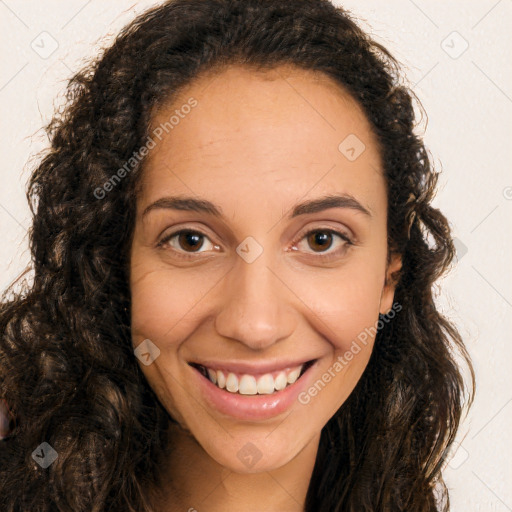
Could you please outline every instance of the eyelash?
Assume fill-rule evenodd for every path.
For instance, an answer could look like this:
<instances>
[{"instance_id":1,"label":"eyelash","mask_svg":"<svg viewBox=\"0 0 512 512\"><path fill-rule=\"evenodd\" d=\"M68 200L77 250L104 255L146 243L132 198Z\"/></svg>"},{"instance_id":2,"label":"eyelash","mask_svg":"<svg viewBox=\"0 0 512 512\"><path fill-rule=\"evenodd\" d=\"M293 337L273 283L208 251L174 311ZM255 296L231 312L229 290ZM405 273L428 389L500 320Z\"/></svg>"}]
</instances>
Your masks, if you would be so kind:
<instances>
[{"instance_id":1,"label":"eyelash","mask_svg":"<svg viewBox=\"0 0 512 512\"><path fill-rule=\"evenodd\" d=\"M345 233L326 228L316 228L298 236L292 243L294 247L298 243L312 234L317 233L327 233L338 236L345 242L341 249L328 254L318 253L314 255L315 258L323 261L332 259L345 253L349 246L354 245L354 242ZM165 236L158 242L157 247L165 249L164 246L175 237L184 233L195 234L207 238L209 237L200 231L189 229L183 229ZM180 258L189 259L195 259L194 253L181 252L171 248L172 251L179 255ZM327 250L331 249L330 246Z\"/></svg>"}]
</instances>

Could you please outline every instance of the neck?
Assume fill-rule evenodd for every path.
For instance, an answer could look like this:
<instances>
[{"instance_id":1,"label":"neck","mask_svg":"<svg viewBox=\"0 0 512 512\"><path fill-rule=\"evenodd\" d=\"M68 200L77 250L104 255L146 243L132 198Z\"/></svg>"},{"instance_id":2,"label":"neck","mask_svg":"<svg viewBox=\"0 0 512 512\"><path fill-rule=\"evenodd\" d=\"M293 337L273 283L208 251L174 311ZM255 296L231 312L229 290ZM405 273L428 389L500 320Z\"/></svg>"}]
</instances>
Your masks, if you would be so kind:
<instances>
[{"instance_id":1,"label":"neck","mask_svg":"<svg viewBox=\"0 0 512 512\"><path fill-rule=\"evenodd\" d=\"M163 470L155 511L160 512L235 512L243 511L290 512L303 512L307 492L316 459L320 437L320 433L308 443L300 453L285 465L274 470L257 473L236 473L222 466L209 456L190 433L176 426L172 425L169 431L171 436L170 450L166 466Z\"/></svg>"}]
</instances>

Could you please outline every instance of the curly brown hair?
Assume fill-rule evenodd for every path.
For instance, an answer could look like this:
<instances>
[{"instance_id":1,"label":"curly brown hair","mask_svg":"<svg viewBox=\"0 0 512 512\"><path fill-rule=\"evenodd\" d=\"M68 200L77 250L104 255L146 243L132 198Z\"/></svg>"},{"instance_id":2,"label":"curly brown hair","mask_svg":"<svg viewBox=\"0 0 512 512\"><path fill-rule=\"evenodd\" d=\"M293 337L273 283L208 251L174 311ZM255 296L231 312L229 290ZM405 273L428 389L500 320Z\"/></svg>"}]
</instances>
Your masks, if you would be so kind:
<instances>
[{"instance_id":1,"label":"curly brown hair","mask_svg":"<svg viewBox=\"0 0 512 512\"><path fill-rule=\"evenodd\" d=\"M0 443L0 489L4 511L153 512L149 488L158 478L158 467L167 448L170 417L148 384L134 357L130 328L129 252L135 219L135 199L144 159L100 200L97 193L145 142L153 114L198 76L237 63L259 71L287 64L327 74L349 92L363 109L379 141L388 196L388 254L402 254L395 299L403 309L378 332L371 358L354 391L323 429L305 506L305 511L449 511L448 493L442 478L443 461L457 431L464 407L473 401L475 382L471 362L457 328L437 308L433 297L434 282L449 269L455 252L447 218L431 205L438 178L421 137L415 133L414 94L402 83L398 64L388 51L359 28L349 12L324 0L171 0L144 13L123 29L112 46L68 82L66 109L46 126L52 145L32 174L27 191L34 222L29 232L34 275L33 284L15 293L14 284L4 293L0 310L0 395L6 398L13 416L10 435ZM59 453L56 461L44 471L33 461L32 452L45 440ZM454 352L461 354L470 376L468 389Z\"/></svg>"}]
</instances>

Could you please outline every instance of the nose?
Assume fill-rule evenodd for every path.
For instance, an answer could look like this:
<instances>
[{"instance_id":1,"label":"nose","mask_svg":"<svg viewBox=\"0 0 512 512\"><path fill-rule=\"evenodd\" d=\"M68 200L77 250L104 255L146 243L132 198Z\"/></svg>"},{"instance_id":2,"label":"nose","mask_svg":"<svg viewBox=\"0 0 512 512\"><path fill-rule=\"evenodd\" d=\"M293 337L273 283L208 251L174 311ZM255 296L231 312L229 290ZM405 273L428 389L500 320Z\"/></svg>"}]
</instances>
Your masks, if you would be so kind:
<instances>
[{"instance_id":1,"label":"nose","mask_svg":"<svg viewBox=\"0 0 512 512\"><path fill-rule=\"evenodd\" d=\"M254 262L248 263L241 258L235 262L234 266L225 277L224 283L219 292L222 298L218 314L215 321L215 327L219 335L236 340L254 350L263 350L284 339L289 338L295 328L296 320L290 299L294 295L280 277L279 273L267 266L269 262L264 251Z\"/></svg>"}]
</instances>

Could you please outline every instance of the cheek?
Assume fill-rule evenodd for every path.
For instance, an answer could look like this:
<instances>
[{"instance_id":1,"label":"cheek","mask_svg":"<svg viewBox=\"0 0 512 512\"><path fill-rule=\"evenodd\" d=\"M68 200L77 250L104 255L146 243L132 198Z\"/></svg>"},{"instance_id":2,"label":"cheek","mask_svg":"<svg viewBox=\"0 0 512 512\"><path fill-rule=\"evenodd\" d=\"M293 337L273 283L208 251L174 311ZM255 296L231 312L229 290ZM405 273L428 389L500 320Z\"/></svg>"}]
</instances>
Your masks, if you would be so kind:
<instances>
[{"instance_id":1,"label":"cheek","mask_svg":"<svg viewBox=\"0 0 512 512\"><path fill-rule=\"evenodd\" d=\"M170 392L184 379L180 374L182 370L178 360L180 346L189 336L197 322L198 306L207 291L205 279L196 279L190 274L185 277L183 272L170 270L153 263L149 265L133 265L130 282L131 296L131 329L133 347L137 346L147 338L157 345L160 355L149 365L138 363L151 387L171 416L185 428L186 422L181 411L187 408L186 401L180 400L181 395Z\"/></svg>"},{"instance_id":2,"label":"cheek","mask_svg":"<svg viewBox=\"0 0 512 512\"><path fill-rule=\"evenodd\" d=\"M200 304L207 298L209 290L215 285L216 274L205 275L199 271L175 269L154 265L133 267L130 281L131 297L131 319L132 331L135 343L147 338L163 341L168 345L170 339L179 339L187 335L184 330L190 323L200 308Z\"/></svg>"},{"instance_id":3,"label":"cheek","mask_svg":"<svg viewBox=\"0 0 512 512\"><path fill-rule=\"evenodd\" d=\"M294 290L306 306L304 312L314 325L315 330L321 333L336 351L344 351L349 349L353 341L367 333L376 323L378 319L380 301L384 280L384 266L366 264L361 260L357 264L352 263L343 268L334 269L329 273L323 271L317 278L297 279Z\"/></svg>"},{"instance_id":4,"label":"cheek","mask_svg":"<svg viewBox=\"0 0 512 512\"><path fill-rule=\"evenodd\" d=\"M352 264L342 270L338 269L330 276L325 276L312 282L304 283L301 291L303 299L311 308L308 318L312 329L323 336L329 349L325 352L326 357L312 383L298 398L299 403L308 407L308 418L316 418L324 425L347 399L359 381L370 359L377 330L380 298L384 276L384 269L380 270L378 265L365 265L362 261L360 265Z\"/></svg>"}]
</instances>

